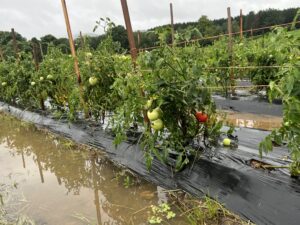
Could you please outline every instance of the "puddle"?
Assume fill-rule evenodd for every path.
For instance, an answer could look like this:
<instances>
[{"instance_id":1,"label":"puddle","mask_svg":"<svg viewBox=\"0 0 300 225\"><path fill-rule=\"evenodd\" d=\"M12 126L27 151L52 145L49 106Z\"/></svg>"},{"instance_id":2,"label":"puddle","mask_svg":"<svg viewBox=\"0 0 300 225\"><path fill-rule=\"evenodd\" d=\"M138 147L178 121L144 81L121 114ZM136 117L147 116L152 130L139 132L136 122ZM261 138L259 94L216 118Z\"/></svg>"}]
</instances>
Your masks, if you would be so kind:
<instances>
[{"instance_id":1,"label":"puddle","mask_svg":"<svg viewBox=\"0 0 300 225\"><path fill-rule=\"evenodd\" d=\"M278 117L266 115L260 115L245 113L240 113L229 111L226 112L226 120L227 124L230 124L235 126L236 127L243 127L259 129L268 130L272 130L276 128L280 128L283 121L281 117Z\"/></svg>"},{"instance_id":2,"label":"puddle","mask_svg":"<svg viewBox=\"0 0 300 225\"><path fill-rule=\"evenodd\" d=\"M148 206L160 204L167 201L167 196L163 189L159 187L133 177L121 169L116 167L102 155L73 146L68 142L38 131L33 127L0 114L0 193L8 192L10 197L5 202L4 206L10 216L26 215L38 224L56 225L61 224L69 225L84 224L147 224L148 214ZM187 224L181 217L168 221L168 224Z\"/></svg>"}]
</instances>

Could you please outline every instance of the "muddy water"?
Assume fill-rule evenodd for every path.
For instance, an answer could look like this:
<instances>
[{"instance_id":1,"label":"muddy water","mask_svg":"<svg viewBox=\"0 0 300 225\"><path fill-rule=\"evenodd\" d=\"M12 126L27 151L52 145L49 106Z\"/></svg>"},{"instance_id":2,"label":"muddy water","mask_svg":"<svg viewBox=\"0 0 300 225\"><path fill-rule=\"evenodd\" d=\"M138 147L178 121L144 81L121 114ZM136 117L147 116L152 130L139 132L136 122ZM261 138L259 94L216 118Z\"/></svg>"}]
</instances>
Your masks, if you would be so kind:
<instances>
[{"instance_id":1,"label":"muddy water","mask_svg":"<svg viewBox=\"0 0 300 225\"><path fill-rule=\"evenodd\" d=\"M56 225L65 224L146 224L150 211L147 207L151 205L157 205L168 200L163 189L131 176L121 169L116 167L102 155L91 151L80 149L66 141L42 132L38 131L33 127L11 118L5 117L0 114L0 193L6 192L4 206L8 213L9 218L25 214L38 224ZM183 219L178 217L168 222L170 224L185 224Z\"/></svg>"},{"instance_id":2,"label":"muddy water","mask_svg":"<svg viewBox=\"0 0 300 225\"><path fill-rule=\"evenodd\" d=\"M227 124L230 124L236 127L243 127L259 129L268 130L272 130L276 128L280 128L281 127L282 119L281 117L278 117L266 115L260 115L245 113L229 112L225 112L226 114L226 120Z\"/></svg>"}]
</instances>

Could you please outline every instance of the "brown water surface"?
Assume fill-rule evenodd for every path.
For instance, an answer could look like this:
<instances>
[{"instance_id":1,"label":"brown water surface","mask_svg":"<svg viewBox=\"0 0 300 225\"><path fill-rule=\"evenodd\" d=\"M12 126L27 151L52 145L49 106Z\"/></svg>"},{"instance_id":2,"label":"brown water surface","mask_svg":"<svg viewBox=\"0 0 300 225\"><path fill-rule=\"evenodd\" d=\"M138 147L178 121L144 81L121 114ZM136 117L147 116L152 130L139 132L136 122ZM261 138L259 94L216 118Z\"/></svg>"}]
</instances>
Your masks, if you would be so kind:
<instances>
[{"instance_id":1,"label":"brown water surface","mask_svg":"<svg viewBox=\"0 0 300 225\"><path fill-rule=\"evenodd\" d=\"M93 151L85 150L73 145L69 142L37 130L33 127L11 118L0 114L0 193L6 191L7 195L4 206L11 217L25 214L34 220L36 224L58 225L65 224L69 225L82 224L147 224L150 210L147 206L154 205L167 201L167 197L163 189L129 175L121 169L116 167L102 155ZM167 222L170 224L186 224L182 218L176 217L176 218Z\"/></svg>"},{"instance_id":2,"label":"brown water surface","mask_svg":"<svg viewBox=\"0 0 300 225\"><path fill-rule=\"evenodd\" d=\"M276 128L280 128L282 123L282 118L280 117L265 115L259 115L247 113L241 113L229 111L226 112L226 120L227 124L230 124L236 127L243 127L259 129L268 130L272 130Z\"/></svg>"}]
</instances>

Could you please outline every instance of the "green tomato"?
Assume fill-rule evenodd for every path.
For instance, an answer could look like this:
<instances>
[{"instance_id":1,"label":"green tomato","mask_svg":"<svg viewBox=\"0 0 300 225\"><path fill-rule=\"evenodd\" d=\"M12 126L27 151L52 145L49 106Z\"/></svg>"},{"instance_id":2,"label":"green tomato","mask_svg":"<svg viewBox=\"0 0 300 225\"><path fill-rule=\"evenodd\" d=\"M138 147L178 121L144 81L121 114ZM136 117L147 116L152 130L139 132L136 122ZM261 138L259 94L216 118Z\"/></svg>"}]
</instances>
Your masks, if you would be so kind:
<instances>
[{"instance_id":1,"label":"green tomato","mask_svg":"<svg viewBox=\"0 0 300 225\"><path fill-rule=\"evenodd\" d=\"M53 79L53 76L51 75L47 75L47 79L49 79L49 80Z\"/></svg>"},{"instance_id":2,"label":"green tomato","mask_svg":"<svg viewBox=\"0 0 300 225\"><path fill-rule=\"evenodd\" d=\"M149 99L146 104L145 107L145 109L149 109L152 105L153 101L153 99Z\"/></svg>"},{"instance_id":3,"label":"green tomato","mask_svg":"<svg viewBox=\"0 0 300 225\"><path fill-rule=\"evenodd\" d=\"M226 146L230 146L231 142L232 141L228 138L225 138L223 141L223 145Z\"/></svg>"},{"instance_id":4,"label":"green tomato","mask_svg":"<svg viewBox=\"0 0 300 225\"><path fill-rule=\"evenodd\" d=\"M156 120L161 116L162 112L160 108L158 107L156 108L152 111L149 111L148 110L147 115L150 121L152 121Z\"/></svg>"},{"instance_id":5,"label":"green tomato","mask_svg":"<svg viewBox=\"0 0 300 225\"><path fill-rule=\"evenodd\" d=\"M98 79L95 77L90 77L89 80L89 84L92 86L96 85L98 83Z\"/></svg>"},{"instance_id":6,"label":"green tomato","mask_svg":"<svg viewBox=\"0 0 300 225\"><path fill-rule=\"evenodd\" d=\"M40 81L43 81L44 79L44 77L40 77Z\"/></svg>"},{"instance_id":7,"label":"green tomato","mask_svg":"<svg viewBox=\"0 0 300 225\"><path fill-rule=\"evenodd\" d=\"M94 55L90 52L86 52L88 53L85 53L85 56L89 58L90 58Z\"/></svg>"},{"instance_id":8,"label":"green tomato","mask_svg":"<svg viewBox=\"0 0 300 225\"><path fill-rule=\"evenodd\" d=\"M122 55L117 55L118 58L123 60L127 60L130 59L130 56Z\"/></svg>"},{"instance_id":9,"label":"green tomato","mask_svg":"<svg viewBox=\"0 0 300 225\"><path fill-rule=\"evenodd\" d=\"M36 83L33 81L32 83L31 81L31 86L35 86Z\"/></svg>"},{"instance_id":10,"label":"green tomato","mask_svg":"<svg viewBox=\"0 0 300 225\"><path fill-rule=\"evenodd\" d=\"M156 107L158 108L153 109L159 113L159 117L161 117L163 113L163 112L160 107Z\"/></svg>"},{"instance_id":11,"label":"green tomato","mask_svg":"<svg viewBox=\"0 0 300 225\"><path fill-rule=\"evenodd\" d=\"M3 87L7 85L7 82L2 82L2 85Z\"/></svg>"},{"instance_id":12,"label":"green tomato","mask_svg":"<svg viewBox=\"0 0 300 225\"><path fill-rule=\"evenodd\" d=\"M157 119L157 120L152 121L151 126L154 130L158 131L162 129L163 129L164 124L162 120L161 119Z\"/></svg>"}]
</instances>

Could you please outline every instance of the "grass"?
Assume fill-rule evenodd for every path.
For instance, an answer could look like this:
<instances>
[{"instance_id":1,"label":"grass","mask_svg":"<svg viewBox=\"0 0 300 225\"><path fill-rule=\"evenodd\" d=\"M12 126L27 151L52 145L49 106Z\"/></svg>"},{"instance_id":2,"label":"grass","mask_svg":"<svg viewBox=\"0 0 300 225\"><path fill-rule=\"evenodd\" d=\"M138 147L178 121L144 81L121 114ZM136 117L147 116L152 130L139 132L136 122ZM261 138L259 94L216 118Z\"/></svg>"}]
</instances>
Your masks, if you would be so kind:
<instances>
[{"instance_id":1,"label":"grass","mask_svg":"<svg viewBox=\"0 0 300 225\"><path fill-rule=\"evenodd\" d=\"M249 221L246 221L231 212L223 205L217 201L206 196L202 199L197 199L186 193L182 192L176 193L170 191L169 195L173 202L178 208L181 213L180 216L185 218L189 224L194 225L252 225L254 224Z\"/></svg>"},{"instance_id":2,"label":"grass","mask_svg":"<svg viewBox=\"0 0 300 225\"><path fill-rule=\"evenodd\" d=\"M168 198L168 202L158 205L154 205L148 206L137 211L132 214L132 216L136 216L139 214L143 214L147 213L149 215L148 219L148 223L153 224L170 224L174 221L184 221L184 224L197 225L255 225L250 221L246 221L233 213L226 209L224 205L213 199L206 197L199 199L191 196L191 195L180 190L176 190L170 191L166 190L165 193L167 193ZM133 221L129 224L134 225Z\"/></svg>"}]
</instances>

